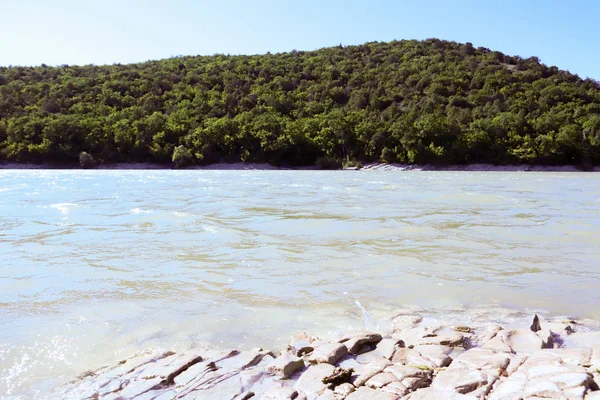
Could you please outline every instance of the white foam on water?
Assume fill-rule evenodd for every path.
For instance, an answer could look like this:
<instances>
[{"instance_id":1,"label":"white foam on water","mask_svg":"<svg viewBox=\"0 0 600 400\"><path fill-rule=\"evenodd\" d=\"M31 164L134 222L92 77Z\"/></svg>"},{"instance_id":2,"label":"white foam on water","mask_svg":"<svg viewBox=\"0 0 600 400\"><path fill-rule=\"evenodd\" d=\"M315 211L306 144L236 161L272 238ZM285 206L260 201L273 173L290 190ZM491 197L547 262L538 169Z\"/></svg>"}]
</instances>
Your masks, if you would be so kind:
<instances>
[{"instance_id":1,"label":"white foam on water","mask_svg":"<svg viewBox=\"0 0 600 400\"><path fill-rule=\"evenodd\" d=\"M66 215L69 213L71 209L78 206L77 204L73 203L59 203L55 204L51 204L50 207L55 209L59 211L61 214Z\"/></svg>"},{"instance_id":2,"label":"white foam on water","mask_svg":"<svg viewBox=\"0 0 600 400\"><path fill-rule=\"evenodd\" d=\"M217 233L217 231L216 227L209 225L203 225L203 230L210 233Z\"/></svg>"},{"instance_id":3,"label":"white foam on water","mask_svg":"<svg viewBox=\"0 0 600 400\"><path fill-rule=\"evenodd\" d=\"M130 209L130 213L135 215L140 214L149 214L155 212L152 210L143 209L139 208L135 208L131 210Z\"/></svg>"}]
</instances>

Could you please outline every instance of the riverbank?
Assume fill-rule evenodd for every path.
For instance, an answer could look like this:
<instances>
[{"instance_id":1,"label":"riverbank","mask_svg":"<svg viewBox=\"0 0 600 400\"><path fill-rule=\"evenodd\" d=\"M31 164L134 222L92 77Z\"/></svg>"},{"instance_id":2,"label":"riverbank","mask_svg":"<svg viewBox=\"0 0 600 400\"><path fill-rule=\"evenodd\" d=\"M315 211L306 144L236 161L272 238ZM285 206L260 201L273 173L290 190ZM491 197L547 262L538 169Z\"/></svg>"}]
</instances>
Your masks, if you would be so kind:
<instances>
[{"instance_id":1,"label":"riverbank","mask_svg":"<svg viewBox=\"0 0 600 400\"><path fill-rule=\"evenodd\" d=\"M287 347L277 352L260 349L241 351L234 349L222 351L198 349L183 353L166 352L158 353L147 352L132 358L122 360L115 365L89 371L57 391L54 398L69 399L91 398L96 399L132 398L139 399L279 399L360 400L491 399L600 399L600 324L596 321L532 316L515 324L478 323L471 319L468 324L453 323L440 325L438 320L407 312L395 316L391 322L392 329L385 332L353 331L334 339L323 340L300 332L292 336Z\"/></svg>"},{"instance_id":2,"label":"riverbank","mask_svg":"<svg viewBox=\"0 0 600 400\"><path fill-rule=\"evenodd\" d=\"M456 171L479 172L600 172L600 167L594 167L584 170L577 166L572 165L558 166L532 165L503 165L485 164L451 165L442 166L438 165L423 165L376 163L368 163L358 167L350 167L342 168L343 170L364 171ZM214 164L184 168L184 170L320 170L319 166L289 167L279 167L264 163L216 163ZM117 163L99 165L93 169L104 170L154 170L173 169L173 167L167 164L143 163ZM34 164L28 163L0 163L0 169L13 169L17 170L38 169L82 169L79 165Z\"/></svg>"}]
</instances>

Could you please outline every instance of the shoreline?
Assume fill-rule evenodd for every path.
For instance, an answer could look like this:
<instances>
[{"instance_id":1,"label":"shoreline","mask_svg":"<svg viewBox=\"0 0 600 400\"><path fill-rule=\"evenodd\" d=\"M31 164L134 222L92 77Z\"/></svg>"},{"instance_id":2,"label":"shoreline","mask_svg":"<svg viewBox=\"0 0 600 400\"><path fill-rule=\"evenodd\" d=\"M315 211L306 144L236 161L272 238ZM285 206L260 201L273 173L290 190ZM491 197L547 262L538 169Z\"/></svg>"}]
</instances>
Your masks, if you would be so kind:
<instances>
[{"instance_id":1,"label":"shoreline","mask_svg":"<svg viewBox=\"0 0 600 400\"><path fill-rule=\"evenodd\" d=\"M386 172L397 171L420 171L481 172L600 172L600 166L592 167L588 170L583 170L573 165L556 166L536 165L498 165L481 163L464 165L451 165L441 166L428 164L424 165L373 163L367 163L360 167L349 167L333 170L358 171L382 171ZM178 169L165 164L147 163L120 163L100 165L89 170L260 170L279 171L298 170L325 171L317 166L293 167L278 167L263 163L243 163L218 163L202 166L194 166ZM0 170L39 170L43 169L58 170L84 170L78 166L64 166L49 164L11 163L0 163Z\"/></svg>"},{"instance_id":2,"label":"shoreline","mask_svg":"<svg viewBox=\"0 0 600 400\"><path fill-rule=\"evenodd\" d=\"M85 372L77 378L53 391L53 398L90 398L197 399L229 399L364 400L368 399L401 400L454 399L458 400L539 398L562 399L600 399L600 322L593 320L573 320L562 317L548 318L532 314L511 323L480 319L436 320L425 314L404 311L391 318L389 331L351 331L334 338L321 339L299 332L292 335L286 348L277 352L261 349L237 350L192 349L183 353L146 351L112 365Z\"/></svg>"}]
</instances>

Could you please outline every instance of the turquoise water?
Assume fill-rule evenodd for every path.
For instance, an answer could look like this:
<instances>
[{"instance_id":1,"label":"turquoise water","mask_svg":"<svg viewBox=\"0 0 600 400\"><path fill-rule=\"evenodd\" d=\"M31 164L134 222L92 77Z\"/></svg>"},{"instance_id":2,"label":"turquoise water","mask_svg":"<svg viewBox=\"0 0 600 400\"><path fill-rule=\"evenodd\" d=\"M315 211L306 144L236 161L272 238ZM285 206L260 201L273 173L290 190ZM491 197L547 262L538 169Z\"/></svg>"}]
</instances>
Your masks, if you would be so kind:
<instances>
[{"instance_id":1,"label":"turquoise water","mask_svg":"<svg viewBox=\"0 0 600 400\"><path fill-rule=\"evenodd\" d=\"M355 327L381 327L394 312L405 307L464 308L466 314L475 305L494 304L519 309L541 309L554 314L600 318L600 173L517 173L334 171L98 171L0 170L0 398L41 398L48 388L86 370L148 348L180 349L207 344L225 347L281 346L298 329L324 336Z\"/></svg>"}]
</instances>

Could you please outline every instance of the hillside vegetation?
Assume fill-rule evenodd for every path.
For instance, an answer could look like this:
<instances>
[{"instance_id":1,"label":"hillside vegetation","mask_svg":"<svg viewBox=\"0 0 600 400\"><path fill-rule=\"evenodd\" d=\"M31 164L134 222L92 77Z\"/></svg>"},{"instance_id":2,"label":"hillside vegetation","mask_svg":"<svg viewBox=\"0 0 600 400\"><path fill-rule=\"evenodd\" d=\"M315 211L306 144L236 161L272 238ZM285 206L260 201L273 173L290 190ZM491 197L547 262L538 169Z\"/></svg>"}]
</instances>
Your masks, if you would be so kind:
<instances>
[{"instance_id":1,"label":"hillside vegetation","mask_svg":"<svg viewBox=\"0 0 600 400\"><path fill-rule=\"evenodd\" d=\"M501 164L518 163L600 165L600 83L540 63L535 57L525 59L470 45L431 39L332 47L314 51L248 56L188 56L128 65L39 67L0 67L0 161L85 164L124 162L155 162L182 166L226 161L263 162L289 166L317 164L331 166L359 161L454 164L485 162Z\"/></svg>"}]
</instances>

